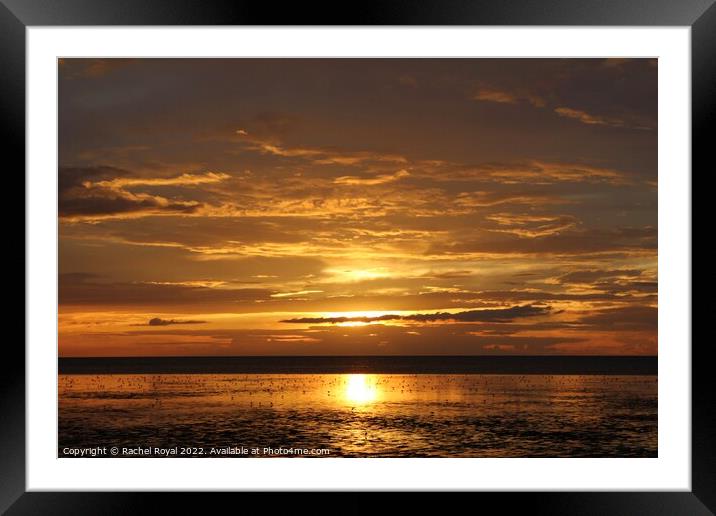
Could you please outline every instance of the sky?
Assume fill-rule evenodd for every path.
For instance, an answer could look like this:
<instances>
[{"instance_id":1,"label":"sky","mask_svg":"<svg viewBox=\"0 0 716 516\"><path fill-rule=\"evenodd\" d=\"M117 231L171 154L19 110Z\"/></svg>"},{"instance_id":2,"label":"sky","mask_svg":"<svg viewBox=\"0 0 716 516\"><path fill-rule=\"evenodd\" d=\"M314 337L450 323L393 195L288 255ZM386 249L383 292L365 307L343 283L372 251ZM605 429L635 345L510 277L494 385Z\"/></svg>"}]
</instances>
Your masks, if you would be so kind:
<instances>
[{"instance_id":1,"label":"sky","mask_svg":"<svg viewBox=\"0 0 716 516\"><path fill-rule=\"evenodd\" d=\"M481 355L486 354L657 355L657 60L644 59L60 59L59 66L59 354L65 356L294 355Z\"/></svg>"}]
</instances>

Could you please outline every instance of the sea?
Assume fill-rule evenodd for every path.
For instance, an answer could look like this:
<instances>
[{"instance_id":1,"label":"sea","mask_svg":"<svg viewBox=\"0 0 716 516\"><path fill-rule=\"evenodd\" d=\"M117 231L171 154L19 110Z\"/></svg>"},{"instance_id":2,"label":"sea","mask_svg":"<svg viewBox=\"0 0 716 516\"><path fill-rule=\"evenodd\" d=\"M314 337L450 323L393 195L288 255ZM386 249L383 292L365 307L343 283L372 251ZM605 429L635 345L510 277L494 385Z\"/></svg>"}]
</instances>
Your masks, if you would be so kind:
<instances>
[{"instance_id":1,"label":"sea","mask_svg":"<svg viewBox=\"0 0 716 516\"><path fill-rule=\"evenodd\" d=\"M96 457L293 458L354 457L658 457L657 407L657 357L531 356L493 356L343 357L184 357L60 358L58 365L58 458Z\"/></svg>"}]
</instances>

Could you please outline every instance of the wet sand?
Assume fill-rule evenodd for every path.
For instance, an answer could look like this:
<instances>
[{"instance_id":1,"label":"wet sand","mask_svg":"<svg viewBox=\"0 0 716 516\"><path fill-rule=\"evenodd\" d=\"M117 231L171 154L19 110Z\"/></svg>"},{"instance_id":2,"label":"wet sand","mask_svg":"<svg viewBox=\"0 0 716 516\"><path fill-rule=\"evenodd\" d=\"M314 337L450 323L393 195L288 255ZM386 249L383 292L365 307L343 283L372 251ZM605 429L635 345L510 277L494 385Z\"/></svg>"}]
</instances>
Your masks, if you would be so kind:
<instances>
[{"instance_id":1,"label":"wet sand","mask_svg":"<svg viewBox=\"0 0 716 516\"><path fill-rule=\"evenodd\" d=\"M657 457L657 376L651 375L359 374L63 374L59 375L59 408L58 457L69 456L65 448L114 447L132 449L149 449L149 456L160 456L159 450L187 448L203 450L190 456L227 456L208 453L212 449L320 449L328 457ZM279 455L272 450L254 456L269 457Z\"/></svg>"}]
</instances>

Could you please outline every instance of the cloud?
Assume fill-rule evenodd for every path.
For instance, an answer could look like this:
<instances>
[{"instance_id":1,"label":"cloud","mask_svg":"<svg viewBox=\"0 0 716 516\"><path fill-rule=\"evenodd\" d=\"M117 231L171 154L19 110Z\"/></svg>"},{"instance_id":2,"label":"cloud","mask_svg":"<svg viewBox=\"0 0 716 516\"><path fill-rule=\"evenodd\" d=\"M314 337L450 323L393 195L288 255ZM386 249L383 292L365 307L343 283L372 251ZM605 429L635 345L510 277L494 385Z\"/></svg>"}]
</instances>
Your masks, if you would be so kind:
<instances>
[{"instance_id":1,"label":"cloud","mask_svg":"<svg viewBox=\"0 0 716 516\"><path fill-rule=\"evenodd\" d=\"M643 130L656 129L656 84L653 59L585 59L578 62L567 60L536 60L528 65L522 65L523 72L519 74L497 74L488 80L479 80L471 94L472 100L508 105L530 104L534 107L552 111L559 116L571 118L586 125Z\"/></svg>"},{"instance_id":2,"label":"cloud","mask_svg":"<svg viewBox=\"0 0 716 516\"><path fill-rule=\"evenodd\" d=\"M202 203L187 201L173 201L160 196L154 196L146 194L132 194L125 192L111 194L95 191L90 193L62 199L59 211L60 218L77 221L82 220L97 220L115 218L133 218L150 215L171 214L190 214L196 212Z\"/></svg>"},{"instance_id":3,"label":"cloud","mask_svg":"<svg viewBox=\"0 0 716 516\"><path fill-rule=\"evenodd\" d=\"M90 167L60 167L58 171L58 189L61 197L70 190L77 187L82 187L85 182L92 181L96 181L129 175L129 171L111 166L92 166Z\"/></svg>"},{"instance_id":4,"label":"cloud","mask_svg":"<svg viewBox=\"0 0 716 516\"><path fill-rule=\"evenodd\" d=\"M150 319L146 325L149 326L159 326L180 325L199 324L203 324L207 321L195 320L174 320L176 319L167 320L156 317L151 319Z\"/></svg>"},{"instance_id":5,"label":"cloud","mask_svg":"<svg viewBox=\"0 0 716 516\"><path fill-rule=\"evenodd\" d=\"M87 181L82 184L87 188L91 188L95 187L115 189L122 189L133 186L186 186L216 183L229 179L231 176L225 173L207 172L203 174L194 174L186 173L179 176L162 178L130 178L124 177L96 182Z\"/></svg>"},{"instance_id":6,"label":"cloud","mask_svg":"<svg viewBox=\"0 0 716 516\"><path fill-rule=\"evenodd\" d=\"M303 291L290 292L286 292L271 294L271 298L294 297L302 296L315 293L322 293L322 290L301 290Z\"/></svg>"},{"instance_id":7,"label":"cloud","mask_svg":"<svg viewBox=\"0 0 716 516\"><path fill-rule=\"evenodd\" d=\"M574 119L586 125L595 125L642 130L649 130L654 128L644 123L632 122L618 118L602 116L589 113L581 110L564 107L557 107L554 110L559 116Z\"/></svg>"},{"instance_id":8,"label":"cloud","mask_svg":"<svg viewBox=\"0 0 716 516\"><path fill-rule=\"evenodd\" d=\"M225 179L224 175L212 173L208 175L196 175L186 174L173 178L133 178L128 171L111 167L61 167L59 171L58 206L60 217L67 220L104 220L114 218L134 218L149 215L174 214L193 214L204 204L199 202L181 199L172 199L158 195L141 192L130 192L125 186L197 184L204 182L215 182Z\"/></svg>"},{"instance_id":9,"label":"cloud","mask_svg":"<svg viewBox=\"0 0 716 516\"><path fill-rule=\"evenodd\" d=\"M473 96L473 100L486 101L500 103L508 103L513 104L517 102L518 98L512 94L507 92L488 88L479 88Z\"/></svg>"},{"instance_id":10,"label":"cloud","mask_svg":"<svg viewBox=\"0 0 716 516\"><path fill-rule=\"evenodd\" d=\"M600 271L596 270L576 271L555 279L564 285L575 285L581 288L588 288L599 291L624 295L629 294L637 295L646 294L656 294L658 290L655 271L626 269Z\"/></svg>"},{"instance_id":11,"label":"cloud","mask_svg":"<svg viewBox=\"0 0 716 516\"><path fill-rule=\"evenodd\" d=\"M498 163L487 163L475 166L465 166L446 170L442 170L435 174L436 180L447 181L470 181L481 180L486 182L499 181L503 184L548 184L564 182L577 183L596 183L623 184L627 182L625 175L618 170L579 163L559 162L549 162L534 160Z\"/></svg>"},{"instance_id":12,"label":"cloud","mask_svg":"<svg viewBox=\"0 0 716 516\"><path fill-rule=\"evenodd\" d=\"M577 343L584 339L578 335L556 336L551 335L537 336L475 334L473 325L438 325L421 327L420 332L408 334L403 327L383 325L350 328L351 338L346 338L346 328L335 326L314 327L308 330L291 328L286 330L234 329L204 329L200 327L182 328L177 327L144 329L135 331L126 331L107 342L106 335L95 333L66 334L62 336L63 355L81 354L82 347L91 342L96 352L105 356L166 354L168 350L177 355L241 355L245 356L288 355L298 356L319 355L464 355L483 354L484 346L496 346L490 353L512 352L520 354L555 354L550 346L563 343ZM499 346L513 346L501 350Z\"/></svg>"},{"instance_id":13,"label":"cloud","mask_svg":"<svg viewBox=\"0 0 716 516\"><path fill-rule=\"evenodd\" d=\"M618 278L616 279L632 278L640 276L643 272L638 269L609 269L605 270L593 269L586 269L569 272L559 277L559 282L567 284L592 284L600 280L611 279Z\"/></svg>"},{"instance_id":14,"label":"cloud","mask_svg":"<svg viewBox=\"0 0 716 516\"><path fill-rule=\"evenodd\" d=\"M270 141L284 136L290 133L295 133L299 130L305 127L305 120L293 113L289 113L270 111L263 111L243 121L243 127L236 130L235 134L242 136L248 137L248 141Z\"/></svg>"},{"instance_id":15,"label":"cloud","mask_svg":"<svg viewBox=\"0 0 716 516\"><path fill-rule=\"evenodd\" d=\"M84 274L61 274L59 278L59 301L61 305L105 306L109 305L122 306L199 306L203 308L210 306L231 307L243 302L251 304L270 300L272 290L259 288L212 288L204 286L191 286L179 283L145 282L97 282L95 276Z\"/></svg>"},{"instance_id":16,"label":"cloud","mask_svg":"<svg viewBox=\"0 0 716 516\"><path fill-rule=\"evenodd\" d=\"M490 229L490 231L497 232L510 233L521 237L532 238L537 238L560 233L576 226L580 222L575 217L566 215L557 215L553 216L547 215L518 214L502 213L496 213L486 217L486 219L497 223L499 227Z\"/></svg>"},{"instance_id":17,"label":"cloud","mask_svg":"<svg viewBox=\"0 0 716 516\"><path fill-rule=\"evenodd\" d=\"M587 125L603 125L620 127L624 125L620 121L614 120L609 120L600 116L590 114L584 111L563 107L559 107L554 110L559 116L575 119Z\"/></svg>"},{"instance_id":18,"label":"cloud","mask_svg":"<svg viewBox=\"0 0 716 516\"><path fill-rule=\"evenodd\" d=\"M508 308L473 310L454 313L445 312L403 315L393 314L388 314L380 316L330 317L310 317L289 319L280 321L286 323L294 323L315 324L328 323L333 324L351 322L362 322L367 323L397 320L404 321L427 322L447 321L458 322L509 322L517 318L545 315L550 313L552 307L546 306L525 305Z\"/></svg>"},{"instance_id":19,"label":"cloud","mask_svg":"<svg viewBox=\"0 0 716 516\"><path fill-rule=\"evenodd\" d=\"M655 118L644 110L640 113L634 110L633 93L624 86L637 87L644 72L638 72L639 65L649 61L617 58L595 61L596 66L587 64L581 67L573 67L569 70L554 70L532 84L510 80L498 86L481 81L471 98L477 101L509 105L527 103L537 108L549 108L559 116L574 119L586 125L622 128L640 130L653 130L656 126ZM570 84L580 86L586 82L592 82L596 79L606 81L602 88L597 88L593 83L586 91L600 91L604 99L598 96L586 97L577 93L583 88L569 88ZM595 114L606 112L610 114Z\"/></svg>"},{"instance_id":20,"label":"cloud","mask_svg":"<svg viewBox=\"0 0 716 516\"><path fill-rule=\"evenodd\" d=\"M606 330L641 330L656 331L658 327L658 308L650 306L630 306L626 307L612 308L599 310L582 318L579 323L595 328Z\"/></svg>"},{"instance_id":21,"label":"cloud","mask_svg":"<svg viewBox=\"0 0 716 516\"><path fill-rule=\"evenodd\" d=\"M472 96L473 100L491 102L505 104L516 104L519 102L526 102L536 107L544 107L546 103L541 96L527 92L519 92L509 91L488 86L480 86Z\"/></svg>"},{"instance_id":22,"label":"cloud","mask_svg":"<svg viewBox=\"0 0 716 516\"><path fill-rule=\"evenodd\" d=\"M245 129L233 132L247 149L274 156L292 158L299 158L318 165L355 165L372 162L381 163L407 163L407 159L403 156L395 154L370 151L355 151L332 148L300 146L290 146L284 145L275 139L252 136Z\"/></svg>"},{"instance_id":23,"label":"cloud","mask_svg":"<svg viewBox=\"0 0 716 516\"><path fill-rule=\"evenodd\" d=\"M493 207L507 204L539 206L553 204L565 204L571 202L565 199L543 195L531 195L527 193L499 193L482 191L460 192L454 200L454 207L469 209Z\"/></svg>"},{"instance_id":24,"label":"cloud","mask_svg":"<svg viewBox=\"0 0 716 516\"><path fill-rule=\"evenodd\" d=\"M402 169L392 174L386 174L373 177L343 176L335 179L334 183L342 185L376 185L389 183L397 181L410 175L408 171L404 169Z\"/></svg>"},{"instance_id":25,"label":"cloud","mask_svg":"<svg viewBox=\"0 0 716 516\"><path fill-rule=\"evenodd\" d=\"M475 237L457 242L434 243L427 249L426 254L484 254L488 255L511 254L533 254L574 255L615 253L641 255L655 255L657 248L657 230L651 226L643 227L619 227L608 229L591 229L577 230L573 229L551 234L538 238L523 238L513 235L494 233L495 237L491 239L487 237L492 231L482 235L478 232Z\"/></svg>"},{"instance_id":26,"label":"cloud","mask_svg":"<svg viewBox=\"0 0 716 516\"><path fill-rule=\"evenodd\" d=\"M60 287L67 285L76 285L88 283L99 278L100 276L96 274L90 273L77 272L73 273L62 273L58 275L58 282Z\"/></svg>"}]
</instances>

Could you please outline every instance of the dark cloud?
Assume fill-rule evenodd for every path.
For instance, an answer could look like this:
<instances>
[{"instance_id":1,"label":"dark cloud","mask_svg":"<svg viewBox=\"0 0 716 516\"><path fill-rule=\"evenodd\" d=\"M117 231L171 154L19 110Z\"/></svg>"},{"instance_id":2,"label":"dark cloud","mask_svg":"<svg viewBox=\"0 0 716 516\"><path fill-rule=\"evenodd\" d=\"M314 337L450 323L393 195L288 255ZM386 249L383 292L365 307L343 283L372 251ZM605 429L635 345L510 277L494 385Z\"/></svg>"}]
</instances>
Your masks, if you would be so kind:
<instances>
[{"instance_id":1,"label":"dark cloud","mask_svg":"<svg viewBox=\"0 0 716 516\"><path fill-rule=\"evenodd\" d=\"M165 203L153 198L141 199L130 198L121 196L101 194L97 191L82 195L63 199L60 206L59 215L63 218L88 218L137 213L149 213L154 214L159 212L176 213L194 213L201 206L196 203L175 203L171 202Z\"/></svg>"},{"instance_id":2,"label":"dark cloud","mask_svg":"<svg viewBox=\"0 0 716 516\"><path fill-rule=\"evenodd\" d=\"M144 352L156 350L161 355L168 347L183 354L191 354L236 355L384 355L406 354L417 355L534 354L553 354L552 346L559 344L572 344L582 342L582 336L525 336L518 334L503 334L476 332L476 325L447 324L439 326L421 326L418 333L404 327L384 325L374 325L350 328L351 339L346 339L346 328L335 326L315 327L309 330L285 329L261 330L257 329L229 330L219 330L190 328L159 328L125 332L121 338L141 345ZM211 339L215 342L207 347L207 339Z\"/></svg>"},{"instance_id":3,"label":"dark cloud","mask_svg":"<svg viewBox=\"0 0 716 516\"><path fill-rule=\"evenodd\" d=\"M596 328L607 330L650 330L655 331L658 327L658 308L649 306L629 306L625 307L613 308L595 311L592 315L587 315L580 320L581 324Z\"/></svg>"},{"instance_id":4,"label":"dark cloud","mask_svg":"<svg viewBox=\"0 0 716 516\"><path fill-rule=\"evenodd\" d=\"M93 182L120 177L124 177L128 175L128 171L109 166L95 166L81 167L61 166L58 171L58 187L60 198L69 190L78 187L82 187L84 183L89 181Z\"/></svg>"},{"instance_id":5,"label":"dark cloud","mask_svg":"<svg viewBox=\"0 0 716 516\"><path fill-rule=\"evenodd\" d=\"M538 302L571 301L588 302L629 300L630 296L621 291L617 292L571 293L567 293L560 291L551 292L547 291L530 289L531 290L493 290L481 291L471 296L463 294L463 299L479 299L488 301L515 302L523 302L527 301Z\"/></svg>"},{"instance_id":6,"label":"dark cloud","mask_svg":"<svg viewBox=\"0 0 716 516\"><path fill-rule=\"evenodd\" d=\"M641 120L630 117L619 118L607 117L593 114L583 111L566 107L558 107L553 110L560 116L573 119L587 125L617 127L641 130L652 130L656 127L655 123L648 120Z\"/></svg>"},{"instance_id":7,"label":"dark cloud","mask_svg":"<svg viewBox=\"0 0 716 516\"><path fill-rule=\"evenodd\" d=\"M498 322L508 322L518 318L545 315L550 313L552 307L544 306L525 305L508 308L473 310L454 313L443 312L428 314L417 314L405 315L389 314L373 317L362 316L352 317L331 317L297 318L280 321L287 323L306 323L311 324L328 323L363 322L368 323L395 320L423 322L449 321L460 322L479 322L483 321Z\"/></svg>"},{"instance_id":8,"label":"dark cloud","mask_svg":"<svg viewBox=\"0 0 716 516\"><path fill-rule=\"evenodd\" d=\"M93 166L91 167L60 167L58 174L58 209L60 218L99 218L132 214L153 214L170 213L185 214L194 213L202 204L198 202L179 199L170 199L154 194L131 191L122 187L120 182L116 187L112 180L126 179L134 175L126 170L105 166Z\"/></svg>"},{"instance_id":9,"label":"dark cloud","mask_svg":"<svg viewBox=\"0 0 716 516\"><path fill-rule=\"evenodd\" d=\"M636 252L655 251L657 247L657 230L653 227L622 227L611 229L592 229L567 231L542 237L527 238L504 234L502 238L490 238L488 232L480 239L461 241L452 243L434 244L429 248L426 254L449 254L472 253L501 254L519 253L528 254L585 254L615 252Z\"/></svg>"},{"instance_id":10,"label":"dark cloud","mask_svg":"<svg viewBox=\"0 0 716 516\"><path fill-rule=\"evenodd\" d=\"M207 321L195 320L174 320L176 319L167 320L156 317L151 319L150 319L146 325L149 326L161 326L178 325L199 324L203 324Z\"/></svg>"},{"instance_id":11,"label":"dark cloud","mask_svg":"<svg viewBox=\"0 0 716 516\"><path fill-rule=\"evenodd\" d=\"M480 80L475 82L472 97L475 101L491 102L508 106L523 103L537 109L552 111L558 115L573 118L586 125L628 129L654 129L656 125L656 103L657 99L656 78L657 69L649 59L584 59L577 62L570 60L533 60L528 64L523 64L523 73L518 75L508 72L494 75L491 81Z\"/></svg>"},{"instance_id":12,"label":"dark cloud","mask_svg":"<svg viewBox=\"0 0 716 516\"><path fill-rule=\"evenodd\" d=\"M100 277L100 276L96 274L79 272L73 273L62 273L58 275L58 282L60 286L75 285L86 283L96 279Z\"/></svg>"},{"instance_id":13,"label":"dark cloud","mask_svg":"<svg viewBox=\"0 0 716 516\"><path fill-rule=\"evenodd\" d=\"M592 283L600 280L626 277L631 278L640 276L643 271L636 269L608 269L604 270L594 269L590 269L586 270L581 270L570 272L559 277L559 281L562 283L573 284L581 284Z\"/></svg>"},{"instance_id":14,"label":"dark cloud","mask_svg":"<svg viewBox=\"0 0 716 516\"><path fill-rule=\"evenodd\" d=\"M65 274L60 276L59 289L59 304L76 305L94 305L98 306L117 305L149 306L164 305L194 305L199 309L220 304L224 306L241 303L252 303L271 300L270 295L275 291L258 288L213 288L180 283L104 282L93 281L94 277L81 274Z\"/></svg>"}]
</instances>

